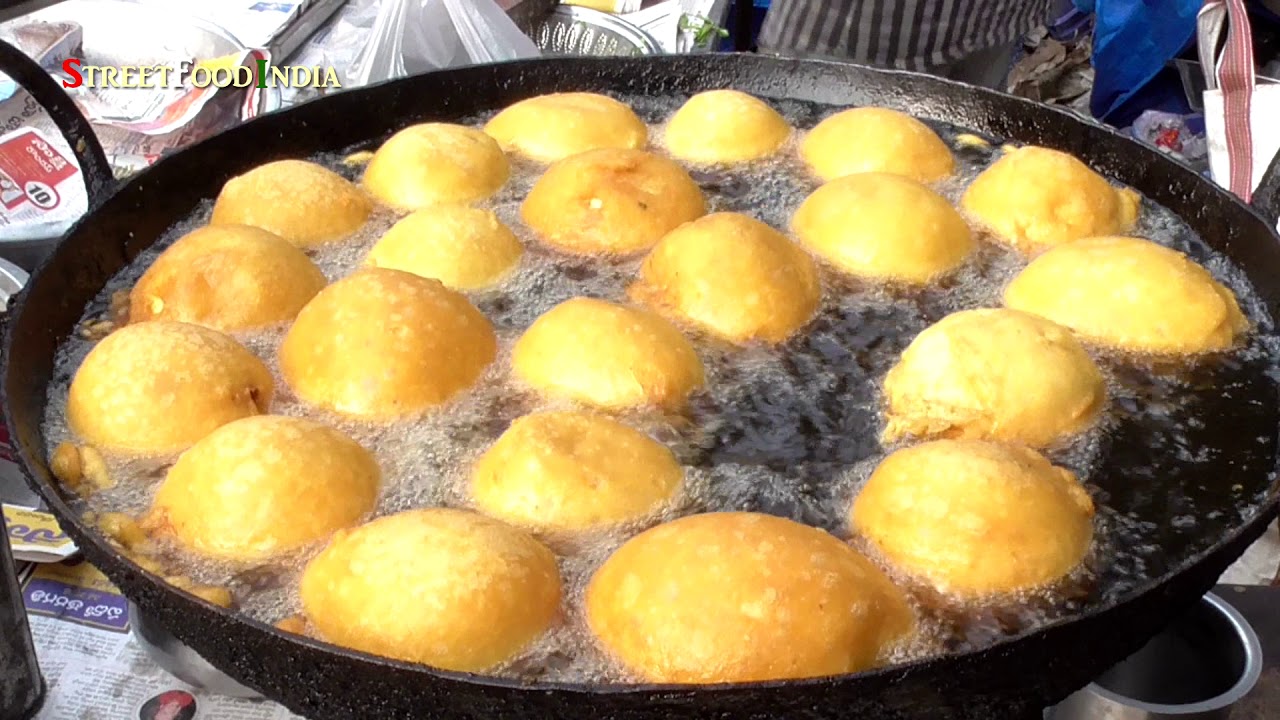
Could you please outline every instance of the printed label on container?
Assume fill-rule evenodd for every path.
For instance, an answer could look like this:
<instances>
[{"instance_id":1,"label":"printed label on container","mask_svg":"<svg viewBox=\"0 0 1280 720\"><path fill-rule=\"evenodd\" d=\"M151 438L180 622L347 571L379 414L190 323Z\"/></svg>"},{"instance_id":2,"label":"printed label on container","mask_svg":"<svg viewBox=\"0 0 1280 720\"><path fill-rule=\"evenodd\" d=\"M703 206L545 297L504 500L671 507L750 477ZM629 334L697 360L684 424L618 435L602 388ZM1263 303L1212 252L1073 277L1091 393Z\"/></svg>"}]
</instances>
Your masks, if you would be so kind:
<instances>
[{"instance_id":1,"label":"printed label on container","mask_svg":"<svg viewBox=\"0 0 1280 720\"><path fill-rule=\"evenodd\" d=\"M101 572L81 559L62 563L41 565L32 574L24 586L24 604L29 613L64 620L82 625L124 633L129 631L128 602Z\"/></svg>"},{"instance_id":2,"label":"printed label on container","mask_svg":"<svg viewBox=\"0 0 1280 720\"><path fill-rule=\"evenodd\" d=\"M25 507L3 504L3 514L14 557L19 560L40 563L55 563L70 557L77 552L77 548L73 542L61 529L56 519L50 514Z\"/></svg>"},{"instance_id":3,"label":"printed label on container","mask_svg":"<svg viewBox=\"0 0 1280 720\"><path fill-rule=\"evenodd\" d=\"M56 143L38 129L26 127L0 137L0 220L3 224L40 223L77 217L85 211L87 204L79 167L72 155L58 148L62 143Z\"/></svg>"}]
</instances>

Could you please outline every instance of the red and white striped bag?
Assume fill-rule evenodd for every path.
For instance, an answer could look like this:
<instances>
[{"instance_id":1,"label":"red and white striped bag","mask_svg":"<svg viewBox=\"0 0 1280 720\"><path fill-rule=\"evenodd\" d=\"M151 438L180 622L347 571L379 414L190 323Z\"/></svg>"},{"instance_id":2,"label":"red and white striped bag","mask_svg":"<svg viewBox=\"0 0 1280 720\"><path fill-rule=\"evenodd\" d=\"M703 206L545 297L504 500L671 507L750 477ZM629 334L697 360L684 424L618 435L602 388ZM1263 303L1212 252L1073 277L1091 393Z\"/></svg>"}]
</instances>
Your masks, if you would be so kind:
<instances>
[{"instance_id":1,"label":"red and white striped bag","mask_svg":"<svg viewBox=\"0 0 1280 720\"><path fill-rule=\"evenodd\" d=\"M1244 0L1207 0L1197 18L1197 41L1200 60L1208 88L1204 94L1204 107L1210 169L1213 180L1249 203L1268 167L1280 151L1280 83L1260 82L1256 75L1250 25ZM1227 32L1225 48L1219 60L1217 50L1224 26Z\"/></svg>"}]
</instances>

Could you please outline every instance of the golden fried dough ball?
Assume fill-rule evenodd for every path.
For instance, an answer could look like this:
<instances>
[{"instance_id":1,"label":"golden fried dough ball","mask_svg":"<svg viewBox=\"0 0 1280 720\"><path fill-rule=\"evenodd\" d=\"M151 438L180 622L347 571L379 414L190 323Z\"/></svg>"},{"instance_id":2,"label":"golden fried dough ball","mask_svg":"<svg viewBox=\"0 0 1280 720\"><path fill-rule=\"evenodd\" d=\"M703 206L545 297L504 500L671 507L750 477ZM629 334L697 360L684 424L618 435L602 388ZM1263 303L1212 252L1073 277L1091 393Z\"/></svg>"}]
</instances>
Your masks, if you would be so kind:
<instances>
[{"instance_id":1,"label":"golden fried dough ball","mask_svg":"<svg viewBox=\"0 0 1280 720\"><path fill-rule=\"evenodd\" d=\"M532 187L521 207L522 219L545 243L565 252L587 255L602 254L628 254L649 249L667 233L683 223L701 216L706 212L705 200L699 187L684 169L671 160L639 150L603 149L580 154L552 164Z\"/></svg>"},{"instance_id":2,"label":"golden fried dough ball","mask_svg":"<svg viewBox=\"0 0 1280 720\"><path fill-rule=\"evenodd\" d=\"M336 173L314 163L297 160L283 160L264 164L230 180L225 184L215 203L210 220L210 225L250 225L269 231L300 247L311 247L345 239L360 229L373 210L373 202L362 190Z\"/></svg>"},{"instance_id":3,"label":"golden fried dough ball","mask_svg":"<svg viewBox=\"0 0 1280 720\"><path fill-rule=\"evenodd\" d=\"M357 528L337 531L326 549L307 565L300 582L300 596L305 616L324 640L359 651L455 671L482 672L515 657L541 635L559 615L561 581L554 554L524 531L472 512L433 507L385 516Z\"/></svg>"},{"instance_id":4,"label":"golden fried dough ball","mask_svg":"<svg viewBox=\"0 0 1280 720\"><path fill-rule=\"evenodd\" d=\"M246 225L219 225L200 228L185 235L160 255L141 277L130 293L129 321L172 320L192 323L226 331L250 329L289 321L328 282L322 272L301 250L270 232Z\"/></svg>"},{"instance_id":5,"label":"golden fried dough ball","mask_svg":"<svg viewBox=\"0 0 1280 720\"><path fill-rule=\"evenodd\" d=\"M647 143L649 129L628 105L603 95L583 91L542 95L517 102L500 112L485 125L484 132L494 138L504 149L541 162L552 162L588 151L607 148L624 149L643 149Z\"/></svg>"},{"instance_id":6,"label":"golden fried dough ball","mask_svg":"<svg viewBox=\"0 0 1280 720\"><path fill-rule=\"evenodd\" d=\"M948 146L924 123L904 113L884 108L864 107L842 111L823 120L804 137L800 149L802 159L821 180L828 181L857 173L880 172L904 176L926 184L951 176L955 168L955 160Z\"/></svg>"},{"instance_id":7,"label":"golden fried dough ball","mask_svg":"<svg viewBox=\"0 0 1280 720\"><path fill-rule=\"evenodd\" d=\"M1004 290L1005 306L1039 315L1071 329L1089 342L1122 350L1161 355L1189 355L1231 348L1249 326L1232 292L1215 280L1206 270L1181 253L1146 240L1124 237L1106 237L1081 240L1054 248L1032 261Z\"/></svg>"},{"instance_id":8,"label":"golden fried dough ball","mask_svg":"<svg viewBox=\"0 0 1280 720\"><path fill-rule=\"evenodd\" d=\"M959 267L976 248L976 242L964 219L944 198L920 183L904 177L882 173L865 173L844 177L821 186L804 201L792 217L791 228L800 241L840 270L861 278L915 284L925 284Z\"/></svg>"},{"instance_id":9,"label":"golden fried dough ball","mask_svg":"<svg viewBox=\"0 0 1280 720\"><path fill-rule=\"evenodd\" d=\"M684 472L669 449L642 433L607 417L583 412L542 412L518 418L480 458L472 469L470 493L479 511L521 526L542 530L580 530L644 519L670 500L682 485Z\"/></svg>"},{"instance_id":10,"label":"golden fried dough ball","mask_svg":"<svg viewBox=\"0 0 1280 720\"><path fill-rule=\"evenodd\" d=\"M411 211L443 203L469 203L485 199L496 193L509 179L510 169L506 156L495 140L479 130L465 126L443 123L424 123L405 128L388 139L373 156L365 170L362 183L372 195L397 211Z\"/></svg>"},{"instance_id":11,"label":"golden fried dough ball","mask_svg":"<svg viewBox=\"0 0 1280 720\"><path fill-rule=\"evenodd\" d=\"M1045 448L1085 429L1095 421L1106 398L1104 379L1096 365L1067 328L1033 315L1009 309L977 309L954 313L919 333L884 379L888 424L883 438L889 443L906 436L921 438L933 436L1007 441Z\"/></svg>"},{"instance_id":12,"label":"golden fried dough ball","mask_svg":"<svg viewBox=\"0 0 1280 720\"><path fill-rule=\"evenodd\" d=\"M875 566L848 545L818 529L762 513L725 512L689 516L657 526L629 540L609 557L588 583L585 601L588 625L603 646L626 667L648 681L687 683L749 682L826 676L858 671L873 666L886 649L912 631L915 622L902 594Z\"/></svg>"},{"instance_id":13,"label":"golden fried dough ball","mask_svg":"<svg viewBox=\"0 0 1280 720\"><path fill-rule=\"evenodd\" d=\"M1083 560L1092 540L1094 508L1090 496L1070 471L1053 465L1036 451L1017 445L965 440L937 440L894 452L877 467L854 502L850 518L851 526L901 570L930 582L944 592L970 597L1016 592L1051 584L1066 576Z\"/></svg>"},{"instance_id":14,"label":"golden fried dough ball","mask_svg":"<svg viewBox=\"0 0 1280 720\"><path fill-rule=\"evenodd\" d=\"M125 326L107 336L90 351L73 378L67 401L67 420L72 431L90 444L112 452L140 456L179 453L227 422L266 412L273 395L273 377L261 360L226 334L201 326L171 321L153 321Z\"/></svg>"},{"instance_id":15,"label":"golden fried dough ball","mask_svg":"<svg viewBox=\"0 0 1280 720\"><path fill-rule=\"evenodd\" d=\"M778 151L791 134L791 127L783 117L764 101L740 91L723 89L708 91L694 95L673 114L665 128L663 139L666 149L675 157L688 162L703 164L738 163L765 158Z\"/></svg>"},{"instance_id":16,"label":"golden fried dough ball","mask_svg":"<svg viewBox=\"0 0 1280 720\"><path fill-rule=\"evenodd\" d=\"M374 457L354 440L327 426L300 418L262 415L234 421L212 432L181 455L155 494L149 522L175 535L182 544L199 554L225 560L245 562L263 561L324 539L334 531L353 525L374 509L381 475Z\"/></svg>"},{"instance_id":17,"label":"golden fried dough ball","mask_svg":"<svg viewBox=\"0 0 1280 720\"><path fill-rule=\"evenodd\" d=\"M1140 197L1131 189L1117 189L1082 162L1069 154L1041 147L1029 146L1016 149L1000 158L974 180L961 198L961 207L1002 241L1026 253L1035 254L1053 246L1087 237L1125 232L1134 226L1140 209Z\"/></svg>"},{"instance_id":18,"label":"golden fried dough ball","mask_svg":"<svg viewBox=\"0 0 1280 720\"><path fill-rule=\"evenodd\" d=\"M464 296L445 287L440 282L401 271L381 268L364 268L324 289L301 311L283 341L278 352L283 378L304 402L344 414L374 420L388 420L418 413L440 404L473 385L496 355L496 336L490 323Z\"/></svg>"},{"instance_id":19,"label":"golden fried dough ball","mask_svg":"<svg viewBox=\"0 0 1280 720\"><path fill-rule=\"evenodd\" d=\"M810 320L817 308L822 294L815 262L802 250L765 223L737 213L714 213L685 224L666 235L644 260L637 282L628 290L633 298L664 314L689 321L714 334L734 342L757 340L779 343Z\"/></svg>"},{"instance_id":20,"label":"golden fried dough ball","mask_svg":"<svg viewBox=\"0 0 1280 720\"><path fill-rule=\"evenodd\" d=\"M400 220L388 230L370 251L365 261L366 265L395 269L438 280L448 287L459 290L478 290L497 284L515 268L523 254L523 247L512 231L503 224L492 211L458 205L440 205L417 211Z\"/></svg>"},{"instance_id":21,"label":"golden fried dough ball","mask_svg":"<svg viewBox=\"0 0 1280 720\"><path fill-rule=\"evenodd\" d=\"M670 408L683 407L688 395L704 383L704 367L689 341L673 325L650 311L580 296L563 302L536 319L513 347L512 364L515 375L539 392L595 406L614 409L648 406Z\"/></svg>"}]
</instances>

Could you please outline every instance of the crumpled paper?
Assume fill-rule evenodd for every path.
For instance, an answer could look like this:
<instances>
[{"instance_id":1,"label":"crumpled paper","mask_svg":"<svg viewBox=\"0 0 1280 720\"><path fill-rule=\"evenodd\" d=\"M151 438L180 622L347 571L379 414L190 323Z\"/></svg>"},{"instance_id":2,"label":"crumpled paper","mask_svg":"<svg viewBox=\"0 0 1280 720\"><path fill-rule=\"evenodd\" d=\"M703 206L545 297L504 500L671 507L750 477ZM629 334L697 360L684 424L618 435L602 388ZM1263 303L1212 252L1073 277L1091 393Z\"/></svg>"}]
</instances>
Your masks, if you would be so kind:
<instances>
[{"instance_id":1,"label":"crumpled paper","mask_svg":"<svg viewBox=\"0 0 1280 720\"><path fill-rule=\"evenodd\" d=\"M1093 39L1086 33L1073 43L1065 44L1050 37L1047 29L1039 28L1027 38L1029 53L1014 65L1007 81L1007 89L1012 94L1042 103L1067 106L1088 115L1090 92L1093 86L1094 72L1090 62Z\"/></svg>"}]
</instances>

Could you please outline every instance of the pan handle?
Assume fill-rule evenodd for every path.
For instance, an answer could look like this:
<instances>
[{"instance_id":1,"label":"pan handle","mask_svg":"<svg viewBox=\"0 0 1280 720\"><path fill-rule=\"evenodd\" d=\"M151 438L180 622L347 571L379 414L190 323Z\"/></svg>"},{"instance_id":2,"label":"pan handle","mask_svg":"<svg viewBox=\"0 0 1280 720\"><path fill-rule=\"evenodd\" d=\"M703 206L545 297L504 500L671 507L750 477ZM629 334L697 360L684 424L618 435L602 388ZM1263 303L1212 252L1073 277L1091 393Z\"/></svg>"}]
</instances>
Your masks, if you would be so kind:
<instances>
[{"instance_id":1,"label":"pan handle","mask_svg":"<svg viewBox=\"0 0 1280 720\"><path fill-rule=\"evenodd\" d=\"M1252 202L1253 207L1273 225L1280 221L1280 153L1276 154L1253 193Z\"/></svg>"},{"instance_id":2,"label":"pan handle","mask_svg":"<svg viewBox=\"0 0 1280 720\"><path fill-rule=\"evenodd\" d=\"M45 110L69 145L80 167L85 184L89 210L96 208L114 189L116 182L105 152L92 127L71 98L45 69L12 45L0 39L0 70L26 91Z\"/></svg>"}]
</instances>

